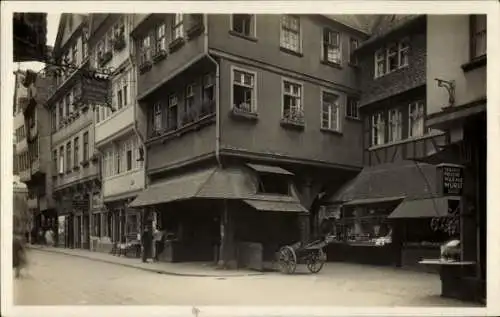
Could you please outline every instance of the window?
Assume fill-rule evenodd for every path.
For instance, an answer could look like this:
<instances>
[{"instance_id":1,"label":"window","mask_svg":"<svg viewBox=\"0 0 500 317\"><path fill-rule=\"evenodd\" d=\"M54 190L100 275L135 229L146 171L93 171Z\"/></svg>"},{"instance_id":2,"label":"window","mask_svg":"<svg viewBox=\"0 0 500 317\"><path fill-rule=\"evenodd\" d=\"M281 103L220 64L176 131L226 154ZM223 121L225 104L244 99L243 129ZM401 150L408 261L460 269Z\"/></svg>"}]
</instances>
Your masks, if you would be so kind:
<instances>
[{"instance_id":1,"label":"window","mask_svg":"<svg viewBox=\"0 0 500 317\"><path fill-rule=\"evenodd\" d=\"M121 156L123 148L123 142L121 142L117 144L114 149L115 165L115 169L114 174L120 174L121 170L121 163L122 159Z\"/></svg>"},{"instance_id":2,"label":"window","mask_svg":"<svg viewBox=\"0 0 500 317\"><path fill-rule=\"evenodd\" d=\"M378 50L375 54L375 78L382 76L385 74L385 55L383 50Z\"/></svg>"},{"instance_id":3,"label":"window","mask_svg":"<svg viewBox=\"0 0 500 317\"><path fill-rule=\"evenodd\" d=\"M409 137L416 137L424 135L424 106L423 102L414 102L409 105Z\"/></svg>"},{"instance_id":4,"label":"window","mask_svg":"<svg viewBox=\"0 0 500 317\"><path fill-rule=\"evenodd\" d=\"M89 159L89 133L87 132L86 131L83 135L83 160L86 161Z\"/></svg>"},{"instance_id":5,"label":"window","mask_svg":"<svg viewBox=\"0 0 500 317\"><path fill-rule=\"evenodd\" d=\"M115 84L115 89L117 98L116 99L116 107L118 110L123 108L129 105L129 97L128 80L130 73L131 72L128 72L119 79L117 81Z\"/></svg>"},{"instance_id":6,"label":"window","mask_svg":"<svg viewBox=\"0 0 500 317\"><path fill-rule=\"evenodd\" d=\"M255 36L254 31L254 17L256 16L249 14L233 14L232 17L232 31L247 36Z\"/></svg>"},{"instance_id":7,"label":"window","mask_svg":"<svg viewBox=\"0 0 500 317\"><path fill-rule=\"evenodd\" d=\"M354 38L350 38L349 41L349 60L348 62L352 65L357 65L358 63L357 58L354 54L355 50L357 49L359 44L358 40Z\"/></svg>"},{"instance_id":8,"label":"window","mask_svg":"<svg viewBox=\"0 0 500 317\"><path fill-rule=\"evenodd\" d=\"M105 50L105 40L103 39L99 41L96 46L96 65L100 65L100 63L104 56Z\"/></svg>"},{"instance_id":9,"label":"window","mask_svg":"<svg viewBox=\"0 0 500 317\"><path fill-rule=\"evenodd\" d=\"M398 59L399 63L399 67L403 67L408 65L408 60L409 44L409 40L407 39L405 39L398 43L398 54L399 58Z\"/></svg>"},{"instance_id":10,"label":"window","mask_svg":"<svg viewBox=\"0 0 500 317\"><path fill-rule=\"evenodd\" d=\"M57 103L57 106L59 110L59 122L61 122L64 118L64 106L62 101L61 101Z\"/></svg>"},{"instance_id":11,"label":"window","mask_svg":"<svg viewBox=\"0 0 500 317\"><path fill-rule=\"evenodd\" d=\"M283 110L282 114L283 118L294 121L302 122L303 120L302 93L301 95L302 87L300 84L294 83L287 81L283 81Z\"/></svg>"},{"instance_id":12,"label":"window","mask_svg":"<svg viewBox=\"0 0 500 317\"><path fill-rule=\"evenodd\" d=\"M64 146L61 146L59 150L59 172L60 174L64 173Z\"/></svg>"},{"instance_id":13,"label":"window","mask_svg":"<svg viewBox=\"0 0 500 317\"><path fill-rule=\"evenodd\" d=\"M152 56L151 37L151 35L146 35L143 39L141 43L140 52L140 64L142 65L151 60Z\"/></svg>"},{"instance_id":14,"label":"window","mask_svg":"<svg viewBox=\"0 0 500 317\"><path fill-rule=\"evenodd\" d=\"M127 142L126 145L126 154L125 152L126 160L126 171L130 171L133 167L132 166L133 151L131 142Z\"/></svg>"},{"instance_id":15,"label":"window","mask_svg":"<svg viewBox=\"0 0 500 317\"><path fill-rule=\"evenodd\" d=\"M114 39L113 29L110 29L106 32L105 37L105 53L111 52L112 50L113 39Z\"/></svg>"},{"instance_id":16,"label":"window","mask_svg":"<svg viewBox=\"0 0 500 317\"><path fill-rule=\"evenodd\" d=\"M74 66L78 66L78 47L76 41L73 45L71 52L72 52L72 63L76 65Z\"/></svg>"},{"instance_id":17,"label":"window","mask_svg":"<svg viewBox=\"0 0 500 317\"><path fill-rule=\"evenodd\" d=\"M290 185L288 176L277 174L263 173L259 175L259 181L258 192L262 193L273 194L289 195L290 189Z\"/></svg>"},{"instance_id":18,"label":"window","mask_svg":"<svg viewBox=\"0 0 500 317\"><path fill-rule=\"evenodd\" d=\"M330 92L322 91L322 123L321 128L339 132L340 132L340 104L339 102L340 96Z\"/></svg>"},{"instance_id":19,"label":"window","mask_svg":"<svg viewBox=\"0 0 500 317\"><path fill-rule=\"evenodd\" d=\"M167 51L166 40L165 24L162 24L158 26L156 30L156 54L158 54L161 52L165 52Z\"/></svg>"},{"instance_id":20,"label":"window","mask_svg":"<svg viewBox=\"0 0 500 317\"><path fill-rule=\"evenodd\" d=\"M65 108L66 116L69 116L71 113L71 98L69 92L65 97L64 101L65 103Z\"/></svg>"},{"instance_id":21,"label":"window","mask_svg":"<svg viewBox=\"0 0 500 317\"><path fill-rule=\"evenodd\" d=\"M194 96L195 98L194 89L195 84L191 84L186 86L185 99L185 113L191 115L193 114L194 106Z\"/></svg>"},{"instance_id":22,"label":"window","mask_svg":"<svg viewBox=\"0 0 500 317\"><path fill-rule=\"evenodd\" d=\"M470 42L471 46L471 59L477 58L482 56L486 54L487 46L487 15L473 15L470 20L471 26L471 38Z\"/></svg>"},{"instance_id":23,"label":"window","mask_svg":"<svg viewBox=\"0 0 500 317\"><path fill-rule=\"evenodd\" d=\"M183 25L183 14L176 13L174 17L174 21L172 29L172 41L174 41L184 36Z\"/></svg>"},{"instance_id":24,"label":"window","mask_svg":"<svg viewBox=\"0 0 500 317\"><path fill-rule=\"evenodd\" d=\"M88 34L87 30L84 30L82 36L82 61L83 59L84 61L88 54Z\"/></svg>"},{"instance_id":25,"label":"window","mask_svg":"<svg viewBox=\"0 0 500 317\"><path fill-rule=\"evenodd\" d=\"M354 97L349 97L351 96L347 97L347 101L346 116L350 118L357 119L359 119L359 99Z\"/></svg>"},{"instance_id":26,"label":"window","mask_svg":"<svg viewBox=\"0 0 500 317\"><path fill-rule=\"evenodd\" d=\"M236 70L236 68L233 72L233 107L238 110L246 112L256 112L255 79L255 73L252 73L241 70Z\"/></svg>"},{"instance_id":27,"label":"window","mask_svg":"<svg viewBox=\"0 0 500 317\"><path fill-rule=\"evenodd\" d=\"M52 159L52 163L53 173L57 173L57 149L55 150L53 150Z\"/></svg>"},{"instance_id":28,"label":"window","mask_svg":"<svg viewBox=\"0 0 500 317\"><path fill-rule=\"evenodd\" d=\"M79 162L79 137L75 137L74 140L74 165L75 167L78 166Z\"/></svg>"},{"instance_id":29,"label":"window","mask_svg":"<svg viewBox=\"0 0 500 317\"><path fill-rule=\"evenodd\" d=\"M71 163L72 159L71 154L71 141L66 143L66 170L69 171L70 171L72 165Z\"/></svg>"},{"instance_id":30,"label":"window","mask_svg":"<svg viewBox=\"0 0 500 317\"><path fill-rule=\"evenodd\" d=\"M327 29L323 29L323 60L332 63L340 65L341 63L340 33Z\"/></svg>"},{"instance_id":31,"label":"window","mask_svg":"<svg viewBox=\"0 0 500 317\"><path fill-rule=\"evenodd\" d=\"M169 97L168 108L168 128L169 130L176 129L178 125L178 100L176 95L172 95Z\"/></svg>"},{"instance_id":32,"label":"window","mask_svg":"<svg viewBox=\"0 0 500 317\"><path fill-rule=\"evenodd\" d=\"M203 77L203 102L210 102L214 101L214 75L212 74L208 74Z\"/></svg>"},{"instance_id":33,"label":"window","mask_svg":"<svg viewBox=\"0 0 500 317\"><path fill-rule=\"evenodd\" d=\"M288 15L283 15L281 21L281 35L280 43L281 47L291 51L300 52L301 50L300 27L300 21L299 17Z\"/></svg>"},{"instance_id":34,"label":"window","mask_svg":"<svg viewBox=\"0 0 500 317\"><path fill-rule=\"evenodd\" d=\"M153 131L155 131L157 132L162 130L163 129L162 116L162 108L161 103L158 102L153 105Z\"/></svg>"},{"instance_id":35,"label":"window","mask_svg":"<svg viewBox=\"0 0 500 317\"><path fill-rule=\"evenodd\" d=\"M95 117L96 123L99 123L100 121L100 107L96 107L95 110Z\"/></svg>"},{"instance_id":36,"label":"window","mask_svg":"<svg viewBox=\"0 0 500 317\"><path fill-rule=\"evenodd\" d=\"M387 53L386 57L387 59L386 63L387 67L386 73L389 73L394 71L399 68L398 67L398 49L397 44L390 44L387 49Z\"/></svg>"},{"instance_id":37,"label":"window","mask_svg":"<svg viewBox=\"0 0 500 317\"><path fill-rule=\"evenodd\" d=\"M389 110L389 122L388 141L391 142L398 141L402 139L402 114L401 110L397 109L393 109Z\"/></svg>"},{"instance_id":38,"label":"window","mask_svg":"<svg viewBox=\"0 0 500 317\"><path fill-rule=\"evenodd\" d=\"M374 146L377 145L381 145L385 143L385 121L384 114L380 112L381 113L377 113L372 116L371 136L372 140L371 144Z\"/></svg>"}]
</instances>

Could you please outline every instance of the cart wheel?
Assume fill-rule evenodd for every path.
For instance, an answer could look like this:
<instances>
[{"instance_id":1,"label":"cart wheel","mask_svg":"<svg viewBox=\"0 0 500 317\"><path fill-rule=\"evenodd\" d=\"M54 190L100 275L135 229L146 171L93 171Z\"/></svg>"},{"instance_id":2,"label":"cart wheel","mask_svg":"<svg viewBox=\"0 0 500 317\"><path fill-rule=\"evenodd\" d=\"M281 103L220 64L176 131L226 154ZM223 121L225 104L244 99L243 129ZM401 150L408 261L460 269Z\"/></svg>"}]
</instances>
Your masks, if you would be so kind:
<instances>
[{"instance_id":1,"label":"cart wheel","mask_svg":"<svg viewBox=\"0 0 500 317\"><path fill-rule=\"evenodd\" d=\"M286 274L292 274L295 272L296 268L296 256L294 251L291 247L287 246L285 246L280 249L278 262L280 267L280 271Z\"/></svg>"},{"instance_id":2,"label":"cart wheel","mask_svg":"<svg viewBox=\"0 0 500 317\"><path fill-rule=\"evenodd\" d=\"M326 255L321 248L319 251L311 255L308 259L306 264L309 271L314 274L318 273L323 267L326 260Z\"/></svg>"}]
</instances>

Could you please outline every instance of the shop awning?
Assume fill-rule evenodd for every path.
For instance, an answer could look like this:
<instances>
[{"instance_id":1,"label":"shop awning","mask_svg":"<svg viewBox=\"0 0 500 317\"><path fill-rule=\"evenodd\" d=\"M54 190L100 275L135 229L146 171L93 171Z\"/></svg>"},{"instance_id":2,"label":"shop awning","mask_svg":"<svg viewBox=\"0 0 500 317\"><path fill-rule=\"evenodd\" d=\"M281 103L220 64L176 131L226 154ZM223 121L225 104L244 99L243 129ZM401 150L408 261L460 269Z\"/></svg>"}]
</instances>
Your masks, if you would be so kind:
<instances>
[{"instance_id":1,"label":"shop awning","mask_svg":"<svg viewBox=\"0 0 500 317\"><path fill-rule=\"evenodd\" d=\"M287 201L270 200L252 199L245 199L244 202L257 210L262 211L290 212L297 213L308 213L308 210L299 203L301 202Z\"/></svg>"},{"instance_id":2,"label":"shop awning","mask_svg":"<svg viewBox=\"0 0 500 317\"><path fill-rule=\"evenodd\" d=\"M204 185L216 171L215 169L209 169L196 172L171 178L165 181L152 185L137 195L136 199L129 204L129 207L141 207L188 199L196 197Z\"/></svg>"},{"instance_id":3,"label":"shop awning","mask_svg":"<svg viewBox=\"0 0 500 317\"><path fill-rule=\"evenodd\" d=\"M397 196L395 197L384 197L376 198L358 199L347 202L343 204L345 206L354 205L371 204L389 202L393 202L395 201L402 200L406 197L402 196Z\"/></svg>"},{"instance_id":4,"label":"shop awning","mask_svg":"<svg viewBox=\"0 0 500 317\"><path fill-rule=\"evenodd\" d=\"M442 217L448 215L448 202L449 198L445 197L440 197L436 198L432 198L411 200L405 200L390 214L388 218L423 218Z\"/></svg>"},{"instance_id":5,"label":"shop awning","mask_svg":"<svg viewBox=\"0 0 500 317\"><path fill-rule=\"evenodd\" d=\"M294 175L294 174L282 168L274 166L263 165L255 164L246 164L255 171L262 173L270 173L286 175Z\"/></svg>"}]
</instances>

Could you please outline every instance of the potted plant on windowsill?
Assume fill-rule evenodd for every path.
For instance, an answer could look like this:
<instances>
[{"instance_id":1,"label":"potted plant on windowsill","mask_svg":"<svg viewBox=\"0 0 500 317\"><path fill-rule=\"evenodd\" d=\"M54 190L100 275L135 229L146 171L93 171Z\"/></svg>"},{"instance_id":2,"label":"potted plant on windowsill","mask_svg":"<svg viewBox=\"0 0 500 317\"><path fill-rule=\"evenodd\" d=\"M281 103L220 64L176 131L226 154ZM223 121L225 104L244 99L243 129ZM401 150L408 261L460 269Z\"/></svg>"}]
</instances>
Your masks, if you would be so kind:
<instances>
[{"instance_id":1,"label":"potted plant on windowsill","mask_svg":"<svg viewBox=\"0 0 500 317\"><path fill-rule=\"evenodd\" d=\"M251 104L247 102L241 102L243 103L233 105L232 110L232 115L237 117L241 117L254 120L255 119L257 119L257 114L252 108Z\"/></svg>"},{"instance_id":2,"label":"potted plant on windowsill","mask_svg":"<svg viewBox=\"0 0 500 317\"><path fill-rule=\"evenodd\" d=\"M185 42L184 38L182 37L178 37L171 42L170 42L169 46L170 52L174 52L178 50Z\"/></svg>"},{"instance_id":3,"label":"potted plant on windowsill","mask_svg":"<svg viewBox=\"0 0 500 317\"><path fill-rule=\"evenodd\" d=\"M99 156L98 152L94 152L94 154L90 157L90 161L95 164L96 162L97 164Z\"/></svg>"},{"instance_id":4,"label":"potted plant on windowsill","mask_svg":"<svg viewBox=\"0 0 500 317\"><path fill-rule=\"evenodd\" d=\"M167 56L167 51L163 49L161 49L154 55L153 59L154 63L156 63L166 58Z\"/></svg>"},{"instance_id":5,"label":"potted plant on windowsill","mask_svg":"<svg viewBox=\"0 0 500 317\"><path fill-rule=\"evenodd\" d=\"M283 117L281 120L281 124L285 126L296 127L303 128L305 123L304 120L304 114L302 109L290 109L285 112Z\"/></svg>"},{"instance_id":6,"label":"potted plant on windowsill","mask_svg":"<svg viewBox=\"0 0 500 317\"><path fill-rule=\"evenodd\" d=\"M89 161L88 160L84 160L80 162L80 165L83 167L85 167L89 165Z\"/></svg>"}]
</instances>

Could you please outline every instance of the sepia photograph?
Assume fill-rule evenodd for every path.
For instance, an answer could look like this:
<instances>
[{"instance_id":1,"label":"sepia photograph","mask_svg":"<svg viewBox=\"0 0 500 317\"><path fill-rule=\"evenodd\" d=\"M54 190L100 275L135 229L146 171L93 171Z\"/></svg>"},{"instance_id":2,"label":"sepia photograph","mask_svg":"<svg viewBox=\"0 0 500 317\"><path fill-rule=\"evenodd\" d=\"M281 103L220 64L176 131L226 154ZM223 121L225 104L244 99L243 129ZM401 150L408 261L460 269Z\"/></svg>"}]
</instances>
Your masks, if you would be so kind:
<instances>
[{"instance_id":1,"label":"sepia photograph","mask_svg":"<svg viewBox=\"0 0 500 317\"><path fill-rule=\"evenodd\" d=\"M228 13L206 13L193 6L179 10L160 0L158 10L138 13L121 9L96 12L97 2L85 12L61 6L62 12L15 10L1 28L11 21L12 47L2 65L9 64L8 83L2 82L2 124L9 119L12 130L2 130L2 161L12 158L12 166L2 162L2 183L12 178L12 200L12 218L2 218L2 231L13 231L2 235L2 245L12 246L12 306L76 306L127 305L188 306L187 315L201 316L198 306L294 306L486 308L496 295L487 293L487 218L487 174L491 164L487 164L487 38L490 13L416 14L370 12L365 14L290 12L252 12L241 8Z\"/></svg>"}]
</instances>

